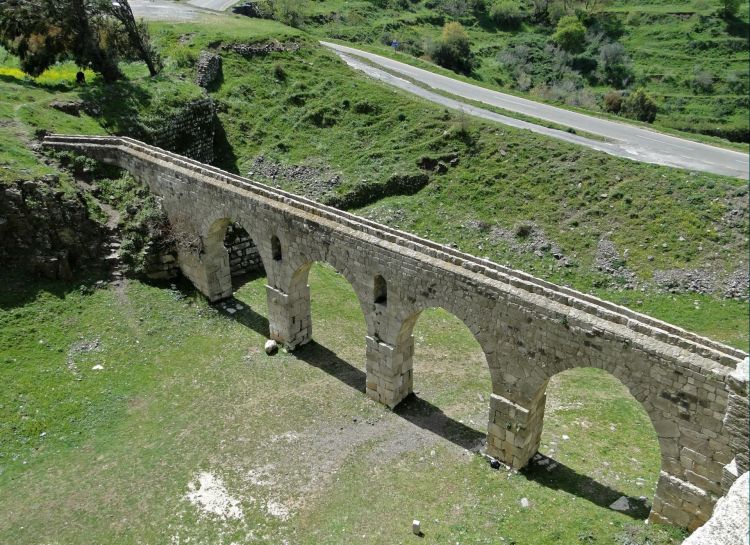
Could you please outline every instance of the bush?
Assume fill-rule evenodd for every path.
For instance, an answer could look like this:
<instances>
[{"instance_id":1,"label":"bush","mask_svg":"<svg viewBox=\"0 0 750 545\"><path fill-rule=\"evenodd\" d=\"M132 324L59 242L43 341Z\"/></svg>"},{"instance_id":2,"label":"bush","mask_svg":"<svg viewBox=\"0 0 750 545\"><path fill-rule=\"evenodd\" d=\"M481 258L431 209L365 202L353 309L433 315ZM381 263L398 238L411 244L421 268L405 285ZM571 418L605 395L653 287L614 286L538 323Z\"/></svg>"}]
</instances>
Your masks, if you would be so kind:
<instances>
[{"instance_id":1,"label":"bush","mask_svg":"<svg viewBox=\"0 0 750 545\"><path fill-rule=\"evenodd\" d=\"M618 88L626 87L633 76L630 60L623 45L618 42L604 43L599 50L599 79Z\"/></svg>"},{"instance_id":2,"label":"bush","mask_svg":"<svg viewBox=\"0 0 750 545\"><path fill-rule=\"evenodd\" d=\"M562 2L549 2L547 6L547 15L549 22L553 25L557 25L560 20L569 13L565 6Z\"/></svg>"},{"instance_id":3,"label":"bush","mask_svg":"<svg viewBox=\"0 0 750 545\"><path fill-rule=\"evenodd\" d=\"M472 6L469 0L441 0L439 6L439 10L454 17L461 17L469 14L472 10Z\"/></svg>"},{"instance_id":4,"label":"bush","mask_svg":"<svg viewBox=\"0 0 750 545\"><path fill-rule=\"evenodd\" d=\"M642 89L638 89L626 97L622 102L621 112L624 116L646 122L651 123L655 120L657 112L657 106L654 100Z\"/></svg>"},{"instance_id":5,"label":"bush","mask_svg":"<svg viewBox=\"0 0 750 545\"><path fill-rule=\"evenodd\" d=\"M563 49L570 52L579 52L583 50L585 43L585 38L586 30L583 24L574 16L566 16L561 18L557 25L556 30L552 37L553 41L559 45Z\"/></svg>"},{"instance_id":6,"label":"bush","mask_svg":"<svg viewBox=\"0 0 750 545\"><path fill-rule=\"evenodd\" d=\"M303 20L304 0L273 0L272 2L273 18L283 23L293 27L299 27Z\"/></svg>"},{"instance_id":7,"label":"bush","mask_svg":"<svg viewBox=\"0 0 750 545\"><path fill-rule=\"evenodd\" d=\"M603 106L604 110L608 112L617 114L621 112L623 100L622 94L616 91L612 91L605 94L603 98Z\"/></svg>"},{"instance_id":8,"label":"bush","mask_svg":"<svg viewBox=\"0 0 750 545\"><path fill-rule=\"evenodd\" d=\"M723 17L727 18L731 18L736 16L739 10L741 4L741 0L721 0L721 8L720 12Z\"/></svg>"},{"instance_id":9,"label":"bush","mask_svg":"<svg viewBox=\"0 0 750 545\"><path fill-rule=\"evenodd\" d=\"M282 65L280 64L275 64L273 68L273 73L275 78L279 81L285 81L286 79L286 74L284 69Z\"/></svg>"},{"instance_id":10,"label":"bush","mask_svg":"<svg viewBox=\"0 0 750 545\"><path fill-rule=\"evenodd\" d=\"M696 92L703 93L709 93L713 91L714 78L712 74L705 70L699 67L697 67L694 71L693 77L690 83L691 88Z\"/></svg>"},{"instance_id":11,"label":"bush","mask_svg":"<svg viewBox=\"0 0 750 545\"><path fill-rule=\"evenodd\" d=\"M468 35L461 24L457 22L450 22L445 24L443 29L441 41L433 44L429 53L435 62L446 68L465 73L471 73L472 59L470 48Z\"/></svg>"},{"instance_id":12,"label":"bush","mask_svg":"<svg viewBox=\"0 0 750 545\"><path fill-rule=\"evenodd\" d=\"M746 73L738 72L731 72L726 77L726 85L731 92L738 95L748 95L748 79Z\"/></svg>"},{"instance_id":13,"label":"bush","mask_svg":"<svg viewBox=\"0 0 750 545\"><path fill-rule=\"evenodd\" d=\"M507 28L517 28L522 22L526 15L520 6L518 0L499 0L494 3L490 9L489 14L492 20L499 26Z\"/></svg>"}]
</instances>

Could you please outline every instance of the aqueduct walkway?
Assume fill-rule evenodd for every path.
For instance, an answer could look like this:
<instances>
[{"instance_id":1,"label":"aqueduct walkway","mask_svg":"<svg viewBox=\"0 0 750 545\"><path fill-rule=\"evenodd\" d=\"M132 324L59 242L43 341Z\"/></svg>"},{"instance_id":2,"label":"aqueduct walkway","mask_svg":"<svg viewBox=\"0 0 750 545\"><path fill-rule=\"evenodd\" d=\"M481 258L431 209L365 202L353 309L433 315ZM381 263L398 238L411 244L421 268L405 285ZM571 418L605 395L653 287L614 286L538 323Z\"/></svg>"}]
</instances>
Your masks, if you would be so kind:
<instances>
[{"instance_id":1,"label":"aqueduct walkway","mask_svg":"<svg viewBox=\"0 0 750 545\"><path fill-rule=\"evenodd\" d=\"M43 143L49 148L76 152L125 169L147 184L161 202L180 239L179 262L183 272L212 302L232 295L228 254L223 244L225 231L231 221L241 224L257 244L268 278L267 292L271 335L291 349L312 339L308 271L315 261L329 263L352 284L366 320L366 392L371 397L393 408L412 391L413 326L423 309L441 306L465 322L484 352L492 379L487 445L488 453L515 468L523 467L537 451L542 430L547 382L554 374L576 367L595 367L607 371L624 383L650 416L661 447L661 471L650 519L695 528L708 519L716 502L740 474L748 470L747 354L627 309L499 265L180 156L122 137L78 137L51 135Z\"/></svg>"}]
</instances>

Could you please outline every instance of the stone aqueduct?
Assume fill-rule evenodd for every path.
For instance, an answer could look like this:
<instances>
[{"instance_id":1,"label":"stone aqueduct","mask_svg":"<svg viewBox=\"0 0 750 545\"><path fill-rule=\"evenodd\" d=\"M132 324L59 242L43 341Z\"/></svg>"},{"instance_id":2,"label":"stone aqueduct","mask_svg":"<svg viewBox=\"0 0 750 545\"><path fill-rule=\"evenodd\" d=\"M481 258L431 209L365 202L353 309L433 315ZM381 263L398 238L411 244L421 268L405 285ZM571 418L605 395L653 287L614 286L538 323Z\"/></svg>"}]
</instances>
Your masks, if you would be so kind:
<instances>
[{"instance_id":1,"label":"stone aqueduct","mask_svg":"<svg viewBox=\"0 0 750 545\"><path fill-rule=\"evenodd\" d=\"M184 274L213 302L232 295L228 255L222 241L230 221L243 225L257 245L267 274L268 318L272 337L292 349L312 339L308 272L313 262L327 262L348 280L357 296L366 321L366 395L393 408L412 391L413 326L422 310L441 306L465 322L484 352L492 380L486 452L514 468L522 468L538 450L543 423L546 385L553 375L574 367L598 367L617 377L646 410L655 428L661 450L661 471L649 520L696 528L709 518L716 500L723 495L738 475L748 470L747 354L627 309L420 238L126 138L108 137L73 137L54 135L45 138L45 147L76 152L123 168L146 183L161 202L172 223L193 242L179 248L179 264Z\"/></svg>"}]
</instances>

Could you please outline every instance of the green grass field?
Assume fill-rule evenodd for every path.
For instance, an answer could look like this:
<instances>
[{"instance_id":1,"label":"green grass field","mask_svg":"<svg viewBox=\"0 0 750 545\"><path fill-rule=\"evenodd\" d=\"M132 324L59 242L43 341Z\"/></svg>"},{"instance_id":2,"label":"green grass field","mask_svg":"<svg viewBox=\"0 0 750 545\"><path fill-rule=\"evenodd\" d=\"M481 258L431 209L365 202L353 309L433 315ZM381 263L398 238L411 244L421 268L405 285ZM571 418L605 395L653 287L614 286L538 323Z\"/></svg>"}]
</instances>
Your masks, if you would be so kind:
<instances>
[{"instance_id":1,"label":"green grass field","mask_svg":"<svg viewBox=\"0 0 750 545\"><path fill-rule=\"evenodd\" d=\"M563 373L550 384L542 452L558 465L534 466L526 473L512 474L492 470L480 456L467 452L485 433L490 383L482 353L466 327L444 311L425 312L416 326L415 397L393 413L364 396L364 323L355 296L344 280L329 268L316 266L310 274L315 342L292 354L264 355L262 348L267 330L263 277L241 287L231 305L243 305L235 315L209 305L185 283L173 289L132 282L122 289L81 289L78 284L30 283L24 279L4 278L0 290L0 377L5 385L0 393L0 541L6 543L275 543L305 544L484 543L600 543L678 543L683 535L674 529L643 525L644 507L623 515L606 507L622 495L651 499L659 469L658 443L647 416L619 382L595 369ZM203 472L221 480L225 490L209 503L191 503L189 485ZM222 499L236 501L216 515L206 511ZM411 535L411 520L421 519L424 539Z\"/></svg>"}]
</instances>

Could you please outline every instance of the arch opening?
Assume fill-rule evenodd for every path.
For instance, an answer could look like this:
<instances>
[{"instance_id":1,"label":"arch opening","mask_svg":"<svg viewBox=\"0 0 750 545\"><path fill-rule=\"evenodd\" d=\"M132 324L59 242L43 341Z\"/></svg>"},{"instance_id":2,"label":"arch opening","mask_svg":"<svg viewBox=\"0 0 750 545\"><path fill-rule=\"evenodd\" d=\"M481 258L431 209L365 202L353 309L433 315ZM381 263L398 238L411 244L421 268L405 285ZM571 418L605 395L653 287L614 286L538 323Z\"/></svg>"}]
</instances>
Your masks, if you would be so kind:
<instances>
[{"instance_id":1,"label":"arch opening","mask_svg":"<svg viewBox=\"0 0 750 545\"><path fill-rule=\"evenodd\" d=\"M359 392L365 391L364 340L367 332L367 328L360 300L350 282L332 266L326 263L309 262L298 269L294 276L293 284L303 283L309 288L310 318L315 330L312 340L294 353L301 359L336 378L345 385Z\"/></svg>"},{"instance_id":2,"label":"arch opening","mask_svg":"<svg viewBox=\"0 0 750 545\"><path fill-rule=\"evenodd\" d=\"M230 273L233 293L247 282L266 275L265 268L259 251L255 242L246 230L237 222L228 221L224 232L223 243L228 255Z\"/></svg>"},{"instance_id":3,"label":"arch opening","mask_svg":"<svg viewBox=\"0 0 750 545\"><path fill-rule=\"evenodd\" d=\"M637 519L646 519L650 512L661 467L661 450L655 429L645 409L617 377L601 369L584 367L566 370L551 377L541 388L537 399L544 402L541 436L538 451L523 471L527 476L549 487L560 489L588 500L602 507L619 511Z\"/></svg>"},{"instance_id":4,"label":"arch opening","mask_svg":"<svg viewBox=\"0 0 750 545\"><path fill-rule=\"evenodd\" d=\"M279 238L274 234L271 239L271 243L272 259L275 261L282 261L282 253L281 244Z\"/></svg>"},{"instance_id":5,"label":"arch opening","mask_svg":"<svg viewBox=\"0 0 750 545\"><path fill-rule=\"evenodd\" d=\"M387 306L387 283L384 277L380 275L376 275L374 278L373 293L373 297L374 303L380 305Z\"/></svg>"},{"instance_id":6,"label":"arch opening","mask_svg":"<svg viewBox=\"0 0 750 545\"><path fill-rule=\"evenodd\" d=\"M458 317L441 307L426 309L411 316L403 325L399 335L399 344L413 342L412 372L413 390L414 395L408 397L396 408L399 413L411 420L407 413L413 413L423 417L417 417L418 423L463 448L478 451L486 440L489 401L492 390L492 382L486 356L480 344L466 324Z\"/></svg>"}]
</instances>

